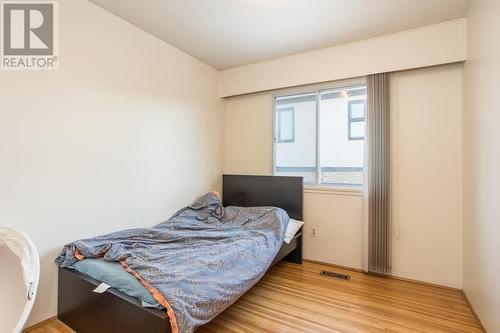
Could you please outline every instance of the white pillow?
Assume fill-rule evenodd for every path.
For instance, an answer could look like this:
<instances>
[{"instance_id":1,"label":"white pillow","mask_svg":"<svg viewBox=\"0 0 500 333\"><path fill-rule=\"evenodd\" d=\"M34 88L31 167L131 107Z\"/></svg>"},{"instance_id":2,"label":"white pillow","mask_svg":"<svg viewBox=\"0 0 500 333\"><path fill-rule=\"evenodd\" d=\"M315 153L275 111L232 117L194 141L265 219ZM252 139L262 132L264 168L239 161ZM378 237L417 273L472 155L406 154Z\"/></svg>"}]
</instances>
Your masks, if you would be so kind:
<instances>
[{"instance_id":1,"label":"white pillow","mask_svg":"<svg viewBox=\"0 0 500 333\"><path fill-rule=\"evenodd\" d=\"M295 235L302 226L304 223L304 222L296 220L290 218L288 224L284 240L285 243L290 244L291 241Z\"/></svg>"}]
</instances>

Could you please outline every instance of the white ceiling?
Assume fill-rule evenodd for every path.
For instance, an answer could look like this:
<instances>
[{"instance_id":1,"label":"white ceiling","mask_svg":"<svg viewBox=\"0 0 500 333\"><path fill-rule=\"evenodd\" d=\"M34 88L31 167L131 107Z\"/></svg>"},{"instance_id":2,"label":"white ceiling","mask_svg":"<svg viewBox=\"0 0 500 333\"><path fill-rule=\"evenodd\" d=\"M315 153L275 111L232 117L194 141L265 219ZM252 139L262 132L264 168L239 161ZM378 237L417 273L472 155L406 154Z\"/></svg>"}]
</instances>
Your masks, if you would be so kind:
<instances>
[{"instance_id":1,"label":"white ceiling","mask_svg":"<svg viewBox=\"0 0 500 333\"><path fill-rule=\"evenodd\" d=\"M463 17L465 16L472 0L139 0L91 0L91 1L150 33L203 61L219 69L224 69L274 58L414 28Z\"/></svg>"}]
</instances>

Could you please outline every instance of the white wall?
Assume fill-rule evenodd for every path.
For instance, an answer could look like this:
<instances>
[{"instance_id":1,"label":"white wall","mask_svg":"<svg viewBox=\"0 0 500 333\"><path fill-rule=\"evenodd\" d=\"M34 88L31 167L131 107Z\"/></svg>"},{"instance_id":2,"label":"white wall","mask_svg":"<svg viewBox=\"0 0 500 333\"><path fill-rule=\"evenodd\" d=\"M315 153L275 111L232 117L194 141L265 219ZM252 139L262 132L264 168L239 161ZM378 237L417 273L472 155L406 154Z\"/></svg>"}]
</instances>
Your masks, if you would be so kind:
<instances>
[{"instance_id":1,"label":"white wall","mask_svg":"<svg viewBox=\"0 0 500 333\"><path fill-rule=\"evenodd\" d=\"M203 192L217 188L220 176L222 122L221 101L217 98L218 71L84 0L66 0L60 2L60 70L51 72L0 72L0 224L19 228L31 236L39 249L42 265L41 283L37 300L30 322L34 323L56 315L57 273L54 259L64 244L74 240L131 227L150 226L166 219L171 214Z\"/></svg>"},{"instance_id":2,"label":"white wall","mask_svg":"<svg viewBox=\"0 0 500 333\"><path fill-rule=\"evenodd\" d=\"M304 206L305 236L303 242L304 258L358 269L362 269L362 231L361 227L362 209L362 197L360 191L322 191L309 188L304 190ZM311 230L313 227L317 229L317 237L311 237Z\"/></svg>"},{"instance_id":3,"label":"white wall","mask_svg":"<svg viewBox=\"0 0 500 333\"><path fill-rule=\"evenodd\" d=\"M397 181L393 183L393 192L400 207L394 214L394 219L400 226L400 240L394 239L393 275L461 288L462 253L461 140L461 64L443 66L401 72L392 81L392 130L395 134L392 138L393 151L393 170L397 170ZM305 258L361 269L361 234L362 200L358 191L322 191L308 188L304 193L305 227L304 254ZM225 133L226 137L224 171L228 173L272 174L272 97L270 92L225 98ZM314 238L309 235L311 227L318 227L318 236Z\"/></svg>"},{"instance_id":4,"label":"white wall","mask_svg":"<svg viewBox=\"0 0 500 333\"><path fill-rule=\"evenodd\" d=\"M468 34L468 59L464 68L464 290L487 330L489 333L500 332L500 261L498 256L500 252L500 207L499 203L500 175L500 129L500 101L499 97L500 77L500 44L498 40L500 33L500 2L496 0L483 0L474 2L467 16Z\"/></svg>"},{"instance_id":5,"label":"white wall","mask_svg":"<svg viewBox=\"0 0 500 333\"><path fill-rule=\"evenodd\" d=\"M465 19L459 19L374 38L269 60L221 71L220 82L220 96L225 97L268 90L356 77L370 74L402 70L456 62L465 60L466 55L465 32Z\"/></svg>"},{"instance_id":6,"label":"white wall","mask_svg":"<svg viewBox=\"0 0 500 333\"><path fill-rule=\"evenodd\" d=\"M461 84L462 64L449 65L395 73L391 79L391 165L392 215L393 231L399 224L400 236L393 239L393 275L458 288L462 287L462 102Z\"/></svg>"}]
</instances>

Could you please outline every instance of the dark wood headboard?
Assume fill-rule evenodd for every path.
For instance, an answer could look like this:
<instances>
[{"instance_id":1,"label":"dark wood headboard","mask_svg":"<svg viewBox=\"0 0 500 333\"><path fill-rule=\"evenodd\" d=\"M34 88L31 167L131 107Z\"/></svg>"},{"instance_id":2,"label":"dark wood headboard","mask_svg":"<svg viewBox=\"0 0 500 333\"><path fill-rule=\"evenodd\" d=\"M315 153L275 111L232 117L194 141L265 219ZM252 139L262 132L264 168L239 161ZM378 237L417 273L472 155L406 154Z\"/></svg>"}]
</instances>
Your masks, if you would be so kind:
<instances>
[{"instance_id":1,"label":"dark wood headboard","mask_svg":"<svg viewBox=\"0 0 500 333\"><path fill-rule=\"evenodd\" d=\"M273 176L230 175L223 175L223 206L240 206L244 207L259 206L272 206L282 208L288 213L289 217L298 220L303 220L303 177Z\"/></svg>"}]
</instances>

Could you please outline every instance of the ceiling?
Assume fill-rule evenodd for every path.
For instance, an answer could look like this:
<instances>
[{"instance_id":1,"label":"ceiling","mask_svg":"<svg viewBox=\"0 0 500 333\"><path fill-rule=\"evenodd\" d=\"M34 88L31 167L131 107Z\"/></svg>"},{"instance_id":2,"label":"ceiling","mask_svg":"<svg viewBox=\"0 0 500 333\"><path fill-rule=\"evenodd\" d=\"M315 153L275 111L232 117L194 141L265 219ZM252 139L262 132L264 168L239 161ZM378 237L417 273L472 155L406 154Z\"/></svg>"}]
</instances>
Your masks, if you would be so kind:
<instances>
[{"instance_id":1,"label":"ceiling","mask_svg":"<svg viewBox=\"0 0 500 333\"><path fill-rule=\"evenodd\" d=\"M225 69L269 59L410 29L458 18L465 17L472 0L140 0L90 0L96 4L135 25L218 69Z\"/></svg>"}]
</instances>

